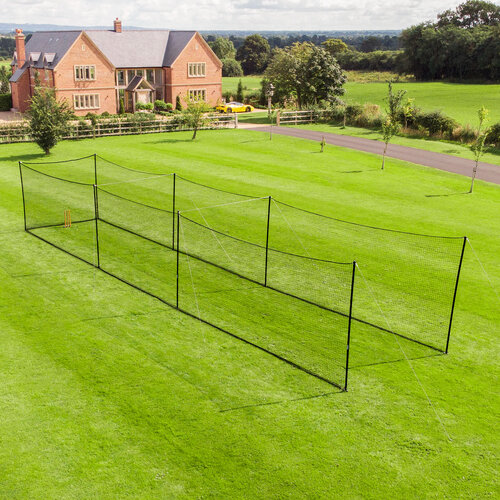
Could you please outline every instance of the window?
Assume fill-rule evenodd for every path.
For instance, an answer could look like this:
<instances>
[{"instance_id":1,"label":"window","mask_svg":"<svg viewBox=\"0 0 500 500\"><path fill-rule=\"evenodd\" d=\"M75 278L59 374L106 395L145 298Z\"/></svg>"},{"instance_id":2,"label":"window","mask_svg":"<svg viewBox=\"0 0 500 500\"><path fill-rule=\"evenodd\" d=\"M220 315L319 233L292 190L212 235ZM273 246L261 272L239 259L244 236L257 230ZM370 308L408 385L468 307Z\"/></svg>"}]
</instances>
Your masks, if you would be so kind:
<instances>
[{"instance_id":1,"label":"window","mask_svg":"<svg viewBox=\"0 0 500 500\"><path fill-rule=\"evenodd\" d=\"M94 80L96 79L95 76L96 73L94 65L89 66L85 66L79 65L74 67L75 71L75 80L79 81Z\"/></svg>"},{"instance_id":2,"label":"window","mask_svg":"<svg viewBox=\"0 0 500 500\"><path fill-rule=\"evenodd\" d=\"M74 109L97 109L100 107L99 102L99 94L78 94L73 96L74 102Z\"/></svg>"},{"instance_id":3,"label":"window","mask_svg":"<svg viewBox=\"0 0 500 500\"><path fill-rule=\"evenodd\" d=\"M204 89L190 89L189 92L189 97L191 101L205 101L206 99L206 90Z\"/></svg>"},{"instance_id":4,"label":"window","mask_svg":"<svg viewBox=\"0 0 500 500\"><path fill-rule=\"evenodd\" d=\"M133 70L127 70L127 74L128 82L129 83L131 82L135 75L135 71Z\"/></svg>"},{"instance_id":5,"label":"window","mask_svg":"<svg viewBox=\"0 0 500 500\"><path fill-rule=\"evenodd\" d=\"M206 73L206 65L205 61L200 63L188 63L188 76L191 77L205 77Z\"/></svg>"},{"instance_id":6,"label":"window","mask_svg":"<svg viewBox=\"0 0 500 500\"><path fill-rule=\"evenodd\" d=\"M117 73L117 84L120 85L125 85L125 71L123 70L118 70Z\"/></svg>"},{"instance_id":7,"label":"window","mask_svg":"<svg viewBox=\"0 0 500 500\"><path fill-rule=\"evenodd\" d=\"M146 72L146 78L149 83L154 83L154 70L150 69L147 69Z\"/></svg>"},{"instance_id":8,"label":"window","mask_svg":"<svg viewBox=\"0 0 500 500\"><path fill-rule=\"evenodd\" d=\"M140 69L139 69L137 70L136 71L136 75L143 77L144 75L144 70Z\"/></svg>"}]
</instances>

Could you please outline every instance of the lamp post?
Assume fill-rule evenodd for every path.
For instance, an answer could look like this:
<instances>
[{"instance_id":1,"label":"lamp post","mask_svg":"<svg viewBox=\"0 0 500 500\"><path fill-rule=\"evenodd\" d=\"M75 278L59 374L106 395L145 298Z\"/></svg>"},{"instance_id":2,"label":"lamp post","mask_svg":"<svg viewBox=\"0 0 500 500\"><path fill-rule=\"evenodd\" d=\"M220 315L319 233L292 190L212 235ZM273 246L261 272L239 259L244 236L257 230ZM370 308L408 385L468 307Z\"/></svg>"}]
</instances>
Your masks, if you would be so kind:
<instances>
[{"instance_id":1,"label":"lamp post","mask_svg":"<svg viewBox=\"0 0 500 500\"><path fill-rule=\"evenodd\" d=\"M266 95L268 99L268 117L272 116L271 115L271 103L272 97L274 94L274 90L275 88L273 84L271 83L270 83L266 91Z\"/></svg>"}]
</instances>

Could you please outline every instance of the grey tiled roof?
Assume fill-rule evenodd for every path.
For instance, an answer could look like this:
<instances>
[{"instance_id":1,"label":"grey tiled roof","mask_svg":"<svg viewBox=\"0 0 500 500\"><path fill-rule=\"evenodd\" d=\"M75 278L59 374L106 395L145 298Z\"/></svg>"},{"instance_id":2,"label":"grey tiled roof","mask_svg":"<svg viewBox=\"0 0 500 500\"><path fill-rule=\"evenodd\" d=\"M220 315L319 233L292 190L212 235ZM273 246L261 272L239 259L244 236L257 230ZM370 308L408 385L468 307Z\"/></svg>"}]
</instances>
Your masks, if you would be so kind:
<instances>
[{"instance_id":1,"label":"grey tiled roof","mask_svg":"<svg viewBox=\"0 0 500 500\"><path fill-rule=\"evenodd\" d=\"M85 32L116 68L137 68L170 66L194 35L195 31L142 30L128 30L118 33L114 31L90 30Z\"/></svg>"},{"instance_id":2,"label":"grey tiled roof","mask_svg":"<svg viewBox=\"0 0 500 500\"><path fill-rule=\"evenodd\" d=\"M26 70L28 66L28 63L25 63L22 68L17 69L9 79L9 82L17 82L22 75L23 75Z\"/></svg>"},{"instance_id":3,"label":"grey tiled roof","mask_svg":"<svg viewBox=\"0 0 500 500\"><path fill-rule=\"evenodd\" d=\"M29 61L29 54L39 52L44 56L47 54L55 54L53 60L48 66L50 68L54 68L75 41L81 32L82 31L51 31L49 32L35 32L31 37L26 44L26 57ZM33 67L38 68L44 68L44 57L39 57L37 62L33 63Z\"/></svg>"}]
</instances>

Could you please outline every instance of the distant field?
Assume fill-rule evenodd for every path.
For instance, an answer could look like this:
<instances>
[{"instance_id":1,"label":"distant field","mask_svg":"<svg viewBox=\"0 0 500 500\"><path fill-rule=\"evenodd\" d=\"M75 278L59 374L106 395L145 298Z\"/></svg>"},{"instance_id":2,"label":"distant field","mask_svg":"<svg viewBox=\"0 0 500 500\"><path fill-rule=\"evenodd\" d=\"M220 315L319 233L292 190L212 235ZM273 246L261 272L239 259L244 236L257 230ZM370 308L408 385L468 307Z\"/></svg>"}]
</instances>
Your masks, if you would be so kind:
<instances>
[{"instance_id":1,"label":"distant field","mask_svg":"<svg viewBox=\"0 0 500 500\"><path fill-rule=\"evenodd\" d=\"M417 106L424 110L441 110L461 123L466 124L477 125L477 110L483 105L489 109L490 124L500 121L500 85L460 84L437 82L406 82L394 84L394 90L407 89L407 96L414 99ZM382 81L372 81L368 83L361 82L368 79L383 80L385 76L389 77L391 73L369 73L370 77L359 72L349 72L350 80L345 86L347 102L374 103L384 107L387 90L387 84ZM242 78L243 86L251 91L260 89L261 76L248 76ZM223 91L236 91L239 78L223 78Z\"/></svg>"},{"instance_id":2,"label":"distant field","mask_svg":"<svg viewBox=\"0 0 500 500\"><path fill-rule=\"evenodd\" d=\"M7 60L0 60L0 66L4 66L8 68L10 65L11 60L9 59L5 59Z\"/></svg>"}]
</instances>

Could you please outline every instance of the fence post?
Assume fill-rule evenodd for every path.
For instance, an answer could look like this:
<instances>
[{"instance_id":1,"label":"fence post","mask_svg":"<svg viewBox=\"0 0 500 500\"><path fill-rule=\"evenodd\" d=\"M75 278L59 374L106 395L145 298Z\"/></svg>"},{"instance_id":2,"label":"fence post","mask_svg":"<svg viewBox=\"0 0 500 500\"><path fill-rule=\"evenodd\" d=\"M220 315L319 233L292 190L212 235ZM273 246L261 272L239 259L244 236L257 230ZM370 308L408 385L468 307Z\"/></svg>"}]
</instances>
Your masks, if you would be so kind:
<instances>
[{"instance_id":1,"label":"fence post","mask_svg":"<svg viewBox=\"0 0 500 500\"><path fill-rule=\"evenodd\" d=\"M99 215L98 202L97 185L94 184L93 187L94 196L95 224L96 242L97 264L97 268L100 268L100 257L99 242L98 223Z\"/></svg>"},{"instance_id":2,"label":"fence post","mask_svg":"<svg viewBox=\"0 0 500 500\"><path fill-rule=\"evenodd\" d=\"M281 110L278 109L276 119L276 124L279 128L280 124L280 118Z\"/></svg>"},{"instance_id":3,"label":"fence post","mask_svg":"<svg viewBox=\"0 0 500 500\"><path fill-rule=\"evenodd\" d=\"M238 115L236 114L234 114L234 118L235 124L234 128L237 129L238 127Z\"/></svg>"},{"instance_id":4,"label":"fence post","mask_svg":"<svg viewBox=\"0 0 500 500\"><path fill-rule=\"evenodd\" d=\"M353 261L351 286L349 311L348 324L347 344L346 349L346 359L345 374L345 378L344 391L348 392L347 391L348 376L349 362L350 342L351 328L352 319L353 297L354 291L355 277L356 261Z\"/></svg>"},{"instance_id":5,"label":"fence post","mask_svg":"<svg viewBox=\"0 0 500 500\"><path fill-rule=\"evenodd\" d=\"M20 160L18 163L19 165L20 177L22 192L23 207L24 221L24 228L26 232L27 230L26 213L25 198L24 187L23 183L22 170L22 163Z\"/></svg>"},{"instance_id":6,"label":"fence post","mask_svg":"<svg viewBox=\"0 0 500 500\"><path fill-rule=\"evenodd\" d=\"M176 195L176 173L173 173L173 205L172 210L173 216L172 225L173 223L172 232L172 249L175 249L175 220L176 214L175 216L176 210L176 199L175 201Z\"/></svg>"},{"instance_id":7,"label":"fence post","mask_svg":"<svg viewBox=\"0 0 500 500\"><path fill-rule=\"evenodd\" d=\"M267 227L266 238L266 242L265 263L265 269L264 286L267 286L268 266L268 255L269 243L270 221L271 199L273 199L269 195L268 202Z\"/></svg>"},{"instance_id":8,"label":"fence post","mask_svg":"<svg viewBox=\"0 0 500 500\"><path fill-rule=\"evenodd\" d=\"M177 211L177 238L176 253L177 251L176 260L176 308L179 309L179 262L180 258L179 249L179 245L180 223L180 211Z\"/></svg>"},{"instance_id":9,"label":"fence post","mask_svg":"<svg viewBox=\"0 0 500 500\"><path fill-rule=\"evenodd\" d=\"M445 354L448 354L449 343L450 339L455 304L459 281L461 270L464 254L466 244L467 240L467 237L464 237L459 264L457 275L454 292L451 311L450 319L446 345Z\"/></svg>"}]
</instances>

